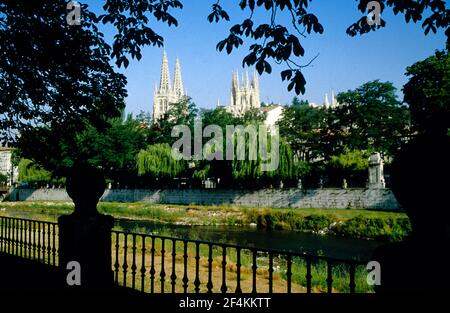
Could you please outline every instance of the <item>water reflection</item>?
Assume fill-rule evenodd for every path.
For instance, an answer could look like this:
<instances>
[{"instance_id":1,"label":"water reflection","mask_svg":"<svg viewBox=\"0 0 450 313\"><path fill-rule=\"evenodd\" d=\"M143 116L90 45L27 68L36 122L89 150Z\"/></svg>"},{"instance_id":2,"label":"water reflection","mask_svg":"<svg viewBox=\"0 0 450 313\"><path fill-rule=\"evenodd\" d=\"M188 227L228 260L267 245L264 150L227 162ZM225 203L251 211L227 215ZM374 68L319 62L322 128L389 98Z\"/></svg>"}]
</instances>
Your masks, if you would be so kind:
<instances>
[{"instance_id":1,"label":"water reflection","mask_svg":"<svg viewBox=\"0 0 450 313\"><path fill-rule=\"evenodd\" d=\"M253 227L231 226L194 226L166 224L148 221L116 220L116 225L125 230L130 231L150 233L171 236L175 237L227 243L253 247L279 249L298 251L309 253L316 255L324 255L337 258L364 260L370 260L372 252L376 247L384 243L380 242L338 237L317 235L310 233L292 231L270 230L263 230Z\"/></svg>"}]
</instances>

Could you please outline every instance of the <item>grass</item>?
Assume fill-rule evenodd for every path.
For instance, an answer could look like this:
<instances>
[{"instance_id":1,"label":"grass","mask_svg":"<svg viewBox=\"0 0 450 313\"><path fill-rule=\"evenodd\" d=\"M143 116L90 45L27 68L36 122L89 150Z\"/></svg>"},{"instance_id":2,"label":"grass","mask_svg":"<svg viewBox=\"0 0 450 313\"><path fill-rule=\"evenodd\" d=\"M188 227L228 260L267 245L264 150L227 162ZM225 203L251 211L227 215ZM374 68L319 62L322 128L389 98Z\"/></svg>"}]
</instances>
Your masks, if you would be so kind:
<instances>
[{"instance_id":1,"label":"grass","mask_svg":"<svg viewBox=\"0 0 450 313\"><path fill-rule=\"evenodd\" d=\"M237 225L241 226L253 223L262 228L288 230L310 231L314 232L348 237L352 238L373 239L388 241L401 241L411 232L410 224L404 212L396 212L368 210L346 209L294 209L241 207L232 205L206 206L198 205L175 205L144 203L117 203L103 202L98 205L99 212L112 215L117 218L148 220L174 224L193 225ZM72 213L73 209L73 204L69 202L3 202L1 206L6 210L1 213L7 216L15 216L33 219L55 221L59 215Z\"/></svg>"}]
</instances>

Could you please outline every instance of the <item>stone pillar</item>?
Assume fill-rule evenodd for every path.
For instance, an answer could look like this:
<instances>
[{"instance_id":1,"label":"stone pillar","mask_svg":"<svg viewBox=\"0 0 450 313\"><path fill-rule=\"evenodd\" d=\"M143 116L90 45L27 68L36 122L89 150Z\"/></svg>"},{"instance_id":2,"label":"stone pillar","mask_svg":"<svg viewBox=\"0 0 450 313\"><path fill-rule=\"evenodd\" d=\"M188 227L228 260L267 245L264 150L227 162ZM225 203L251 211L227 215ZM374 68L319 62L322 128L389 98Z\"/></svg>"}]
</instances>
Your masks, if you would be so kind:
<instances>
[{"instance_id":1,"label":"stone pillar","mask_svg":"<svg viewBox=\"0 0 450 313\"><path fill-rule=\"evenodd\" d=\"M69 215L62 216L58 219L59 233L59 259L61 269L64 274L70 272L66 268L68 262L76 261L80 264L81 274L81 284L79 288L86 290L105 290L111 288L113 284L113 277L111 255L111 231L114 220L112 216L100 214L97 210L96 206L105 189L105 181L103 176L100 171L94 168L86 166L76 166L68 177L66 187L67 192L72 199L75 205L75 209L73 213Z\"/></svg>"},{"instance_id":2,"label":"stone pillar","mask_svg":"<svg viewBox=\"0 0 450 313\"><path fill-rule=\"evenodd\" d=\"M383 161L380 155L380 153L376 152L378 153L373 153L369 158L369 162L368 175L369 173L367 188L376 189L380 189L385 188L385 183L383 169Z\"/></svg>"}]
</instances>

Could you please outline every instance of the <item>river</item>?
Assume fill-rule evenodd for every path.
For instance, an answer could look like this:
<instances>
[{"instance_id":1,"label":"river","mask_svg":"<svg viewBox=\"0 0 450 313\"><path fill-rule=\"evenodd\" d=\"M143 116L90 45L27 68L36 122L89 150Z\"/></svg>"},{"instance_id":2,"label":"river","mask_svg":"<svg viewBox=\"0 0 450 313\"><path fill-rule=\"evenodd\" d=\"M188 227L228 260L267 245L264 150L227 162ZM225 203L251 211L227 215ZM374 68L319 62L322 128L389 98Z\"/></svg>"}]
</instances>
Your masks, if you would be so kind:
<instances>
[{"instance_id":1,"label":"river","mask_svg":"<svg viewBox=\"0 0 450 313\"><path fill-rule=\"evenodd\" d=\"M229 226L195 226L166 224L149 221L137 221L133 220L117 219L115 224L128 231L132 231L166 235L179 238L194 239L216 242L235 244L252 247L266 248L297 251L313 254L345 259L370 260L373 250L378 246L385 243L377 241L347 238L325 235L318 235L310 233L296 231L268 230L259 229L255 227Z\"/></svg>"}]
</instances>

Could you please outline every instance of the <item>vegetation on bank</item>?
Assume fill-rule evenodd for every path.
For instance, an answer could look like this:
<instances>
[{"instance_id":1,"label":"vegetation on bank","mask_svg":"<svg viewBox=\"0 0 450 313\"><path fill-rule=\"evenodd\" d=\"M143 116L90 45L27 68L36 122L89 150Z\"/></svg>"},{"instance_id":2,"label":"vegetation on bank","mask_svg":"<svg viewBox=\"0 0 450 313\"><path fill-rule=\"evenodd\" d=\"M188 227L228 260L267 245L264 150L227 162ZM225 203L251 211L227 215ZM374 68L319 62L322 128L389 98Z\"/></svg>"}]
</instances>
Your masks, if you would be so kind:
<instances>
[{"instance_id":1,"label":"vegetation on bank","mask_svg":"<svg viewBox=\"0 0 450 313\"><path fill-rule=\"evenodd\" d=\"M242 226L255 225L261 228L279 230L308 231L323 235L327 234L352 238L371 239L386 241L399 241L405 238L411 231L410 223L405 213L369 210L315 209L250 208L229 205L213 206L189 205L171 205L144 203L100 203L97 208L101 213L110 214L117 218L148 220L166 223L189 225L230 225ZM4 208L2 215L17 216L34 219L39 219L55 221L59 215L72 213L73 204L69 202L4 202L0 205Z\"/></svg>"}]
</instances>

